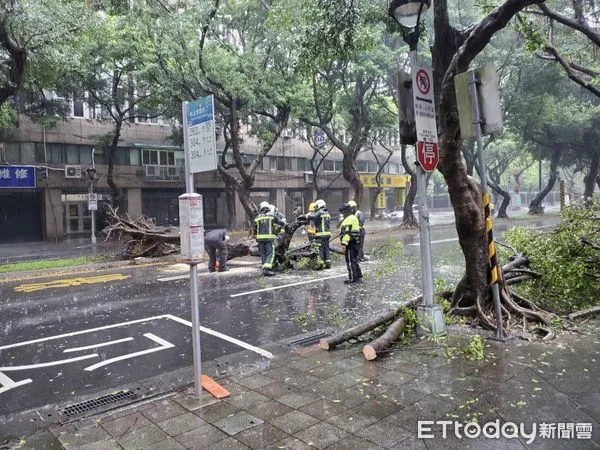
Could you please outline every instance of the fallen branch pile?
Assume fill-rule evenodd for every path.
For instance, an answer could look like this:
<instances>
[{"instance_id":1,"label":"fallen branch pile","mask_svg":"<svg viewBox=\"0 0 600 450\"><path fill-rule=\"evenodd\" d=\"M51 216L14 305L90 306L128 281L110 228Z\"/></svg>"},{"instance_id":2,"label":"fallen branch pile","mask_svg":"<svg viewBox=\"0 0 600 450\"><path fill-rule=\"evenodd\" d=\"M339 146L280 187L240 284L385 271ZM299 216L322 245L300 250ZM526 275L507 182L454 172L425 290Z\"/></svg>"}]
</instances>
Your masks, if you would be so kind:
<instances>
[{"instance_id":1,"label":"fallen branch pile","mask_svg":"<svg viewBox=\"0 0 600 450\"><path fill-rule=\"evenodd\" d=\"M395 309L382 314L356 326L324 339L321 339L319 346L325 350L331 350L336 346L351 339L358 337L380 326L393 321L388 327L386 331L378 338L372 341L363 347L363 354L367 360L373 360L386 351L398 338L402 332L406 324L406 320L402 315L404 308L414 308L422 300L422 296L419 296L402 303Z\"/></svg>"}]
</instances>

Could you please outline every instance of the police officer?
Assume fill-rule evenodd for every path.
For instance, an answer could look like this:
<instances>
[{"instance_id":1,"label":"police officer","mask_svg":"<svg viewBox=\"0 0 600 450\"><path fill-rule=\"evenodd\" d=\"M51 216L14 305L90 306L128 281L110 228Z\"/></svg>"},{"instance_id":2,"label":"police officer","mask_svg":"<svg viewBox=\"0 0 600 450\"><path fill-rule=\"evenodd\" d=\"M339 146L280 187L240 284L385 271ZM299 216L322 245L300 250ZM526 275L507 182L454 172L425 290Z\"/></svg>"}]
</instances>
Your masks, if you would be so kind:
<instances>
[{"instance_id":1,"label":"police officer","mask_svg":"<svg viewBox=\"0 0 600 450\"><path fill-rule=\"evenodd\" d=\"M360 228L359 221L353 211L353 208L347 203L340 208L340 212L345 216L340 226L341 234L341 244L344 249L345 259L349 276L347 280L343 283L350 284L362 282L362 274L359 263L358 254L358 249L360 237Z\"/></svg>"},{"instance_id":2,"label":"police officer","mask_svg":"<svg viewBox=\"0 0 600 450\"><path fill-rule=\"evenodd\" d=\"M330 224L330 215L327 208L326 202L321 199L315 200L315 207L316 211L313 213L309 213L308 217L315 229L315 240L319 245L319 256L324 263L326 269L331 268L331 258L330 254L329 241L331 237Z\"/></svg>"},{"instance_id":3,"label":"police officer","mask_svg":"<svg viewBox=\"0 0 600 450\"><path fill-rule=\"evenodd\" d=\"M209 257L208 268L209 272L216 272L216 262L218 257L218 272L224 272L228 271L227 265L228 253L226 243L229 239L226 229L215 229L205 233L204 242L205 251L208 253Z\"/></svg>"},{"instance_id":4,"label":"police officer","mask_svg":"<svg viewBox=\"0 0 600 450\"><path fill-rule=\"evenodd\" d=\"M259 213L254 220L255 224L256 238L258 245L258 249L261 259L261 266L263 271L263 275L268 276L272 276L276 273L272 271L275 255L274 243L277 237L276 228L285 226L285 223L275 215L270 212L271 208L268 202L261 202L259 206Z\"/></svg>"},{"instance_id":5,"label":"police officer","mask_svg":"<svg viewBox=\"0 0 600 450\"><path fill-rule=\"evenodd\" d=\"M356 201L351 200L346 203L351 208L352 212L357 218L359 222L360 230L360 238L358 252L358 257L359 261L364 261L364 244L366 232L365 227L366 216L362 211L358 210Z\"/></svg>"}]
</instances>

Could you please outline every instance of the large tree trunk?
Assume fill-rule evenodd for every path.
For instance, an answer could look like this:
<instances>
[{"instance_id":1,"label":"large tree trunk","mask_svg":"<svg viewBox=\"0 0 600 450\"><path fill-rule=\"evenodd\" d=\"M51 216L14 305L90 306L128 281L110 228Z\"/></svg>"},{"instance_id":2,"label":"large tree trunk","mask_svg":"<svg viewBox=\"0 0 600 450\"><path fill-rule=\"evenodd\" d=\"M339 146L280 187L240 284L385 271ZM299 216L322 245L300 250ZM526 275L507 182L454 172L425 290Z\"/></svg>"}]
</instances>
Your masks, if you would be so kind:
<instances>
[{"instance_id":1,"label":"large tree trunk","mask_svg":"<svg viewBox=\"0 0 600 450\"><path fill-rule=\"evenodd\" d=\"M343 161L343 172L344 179L350 183L354 190L354 200L357 204L361 204L363 196L363 186L354 164L354 160L348 152L344 152Z\"/></svg>"},{"instance_id":2,"label":"large tree trunk","mask_svg":"<svg viewBox=\"0 0 600 450\"><path fill-rule=\"evenodd\" d=\"M401 159L406 172L410 175L410 184L403 207L403 221L401 227L404 228L418 228L419 224L414 214L412 209L416 195L417 189L417 183L416 171L413 169L414 165L409 165L406 155L406 145L401 145Z\"/></svg>"},{"instance_id":3,"label":"large tree trunk","mask_svg":"<svg viewBox=\"0 0 600 450\"><path fill-rule=\"evenodd\" d=\"M528 214L533 215L544 215L544 210L542 206L542 202L546 196L552 189L558 177L558 170L557 172L558 164L562 152L562 148L557 146L553 150L552 156L551 158L550 175L548 182L545 188L540 191L532 200L530 204Z\"/></svg>"},{"instance_id":4,"label":"large tree trunk","mask_svg":"<svg viewBox=\"0 0 600 450\"><path fill-rule=\"evenodd\" d=\"M591 199L593 196L596 182L599 180L598 175L600 164L600 154L596 151L591 154L591 163L588 174L584 178L584 199Z\"/></svg>"},{"instance_id":5,"label":"large tree trunk","mask_svg":"<svg viewBox=\"0 0 600 450\"><path fill-rule=\"evenodd\" d=\"M118 150L118 141L119 143L123 122L123 118L120 118L120 120L116 120L110 144L106 149L108 151L107 162L107 183L110 187L113 207L123 209L121 203L122 197L122 190L116 183L114 179L114 168L116 161L116 154Z\"/></svg>"},{"instance_id":6,"label":"large tree trunk","mask_svg":"<svg viewBox=\"0 0 600 450\"><path fill-rule=\"evenodd\" d=\"M489 180L491 181L487 184L492 188L493 191L502 196L502 201L500 206L497 211L497 218L508 218L507 209L510 202L510 193L502 188L496 181Z\"/></svg>"}]
</instances>

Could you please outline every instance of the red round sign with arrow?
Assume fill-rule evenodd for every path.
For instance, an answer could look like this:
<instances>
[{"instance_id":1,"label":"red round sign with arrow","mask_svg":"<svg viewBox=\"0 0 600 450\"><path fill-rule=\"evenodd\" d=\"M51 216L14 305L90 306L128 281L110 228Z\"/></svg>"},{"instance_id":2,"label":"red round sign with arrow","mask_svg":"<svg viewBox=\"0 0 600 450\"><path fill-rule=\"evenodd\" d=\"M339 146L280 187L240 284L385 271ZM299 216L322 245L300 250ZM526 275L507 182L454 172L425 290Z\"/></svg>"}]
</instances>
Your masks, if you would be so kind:
<instances>
[{"instance_id":1,"label":"red round sign with arrow","mask_svg":"<svg viewBox=\"0 0 600 450\"><path fill-rule=\"evenodd\" d=\"M431 84L429 76L427 72L423 69L419 69L416 74L417 86L418 90L424 95L428 94L431 88Z\"/></svg>"}]
</instances>

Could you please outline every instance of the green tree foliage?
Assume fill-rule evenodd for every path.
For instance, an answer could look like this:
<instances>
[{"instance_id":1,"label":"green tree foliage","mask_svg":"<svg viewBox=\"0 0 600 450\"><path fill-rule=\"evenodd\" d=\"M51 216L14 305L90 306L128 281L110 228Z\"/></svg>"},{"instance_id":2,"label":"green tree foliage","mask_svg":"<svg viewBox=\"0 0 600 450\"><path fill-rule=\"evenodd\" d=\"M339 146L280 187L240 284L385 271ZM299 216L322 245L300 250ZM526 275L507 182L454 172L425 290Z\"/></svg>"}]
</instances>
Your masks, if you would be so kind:
<instances>
[{"instance_id":1,"label":"green tree foliage","mask_svg":"<svg viewBox=\"0 0 600 450\"><path fill-rule=\"evenodd\" d=\"M532 269L542 274L541 278L528 281L515 285L515 289L541 306L560 313L564 313L598 304L600 296L600 234L600 199L596 198L591 207L587 208L581 205L573 205L565 208L561 214L563 219L554 230L541 232L520 228L514 228L504 233L504 237L510 245L530 258Z\"/></svg>"}]
</instances>

